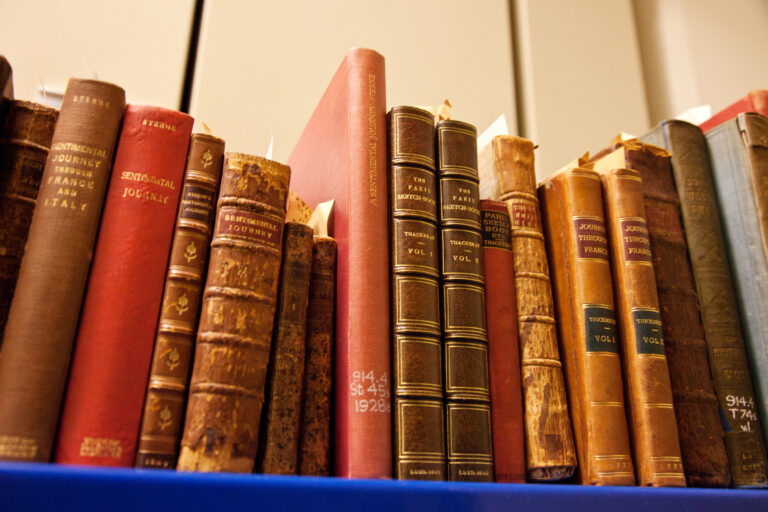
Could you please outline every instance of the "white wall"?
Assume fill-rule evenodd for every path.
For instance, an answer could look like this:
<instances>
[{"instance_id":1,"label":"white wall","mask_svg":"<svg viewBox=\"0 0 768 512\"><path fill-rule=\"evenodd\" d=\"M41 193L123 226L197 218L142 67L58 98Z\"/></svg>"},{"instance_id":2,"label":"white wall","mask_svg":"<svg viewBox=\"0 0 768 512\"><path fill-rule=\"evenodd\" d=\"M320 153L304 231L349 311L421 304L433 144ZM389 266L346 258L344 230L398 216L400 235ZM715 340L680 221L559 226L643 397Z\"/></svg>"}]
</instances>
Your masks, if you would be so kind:
<instances>
[{"instance_id":1,"label":"white wall","mask_svg":"<svg viewBox=\"0 0 768 512\"><path fill-rule=\"evenodd\" d=\"M751 89L768 89L768 0L634 0L634 12L636 16L649 104L650 118L654 124L666 118L673 117L694 106L710 103L715 112L732 103Z\"/></svg>"},{"instance_id":2,"label":"white wall","mask_svg":"<svg viewBox=\"0 0 768 512\"><path fill-rule=\"evenodd\" d=\"M69 77L93 77L112 82L125 88L129 102L150 104L179 109L194 5L194 0L78 0L56 1L32 0L0 0L0 54L5 55L13 68L15 98L34 100L36 91L42 81L48 89L64 91Z\"/></svg>"},{"instance_id":3,"label":"white wall","mask_svg":"<svg viewBox=\"0 0 768 512\"><path fill-rule=\"evenodd\" d=\"M386 56L387 107L399 104L435 105L448 98L454 106L452 117L474 124L482 130L503 112L514 124L515 114L509 13L507 0L389 0L382 2L347 0L255 2L237 1L205 1L199 53L190 112L227 141L227 150L264 154L271 133L275 136L274 159L285 161L349 46L371 47Z\"/></svg>"}]
</instances>

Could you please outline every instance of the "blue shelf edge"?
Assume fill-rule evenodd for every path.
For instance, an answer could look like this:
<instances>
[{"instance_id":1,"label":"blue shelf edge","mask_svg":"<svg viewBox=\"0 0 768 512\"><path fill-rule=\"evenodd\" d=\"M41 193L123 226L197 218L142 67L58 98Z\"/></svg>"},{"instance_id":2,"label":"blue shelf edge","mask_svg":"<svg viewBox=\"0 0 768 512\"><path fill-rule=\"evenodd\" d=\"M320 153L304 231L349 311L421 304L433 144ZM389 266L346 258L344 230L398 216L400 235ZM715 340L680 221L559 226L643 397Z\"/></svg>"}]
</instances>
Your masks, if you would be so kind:
<instances>
[{"instance_id":1,"label":"blue shelf edge","mask_svg":"<svg viewBox=\"0 0 768 512\"><path fill-rule=\"evenodd\" d=\"M353 480L338 478L221 474L181 473L173 471L83 467L50 464L0 463L0 510L160 510L164 511L229 510L299 510L372 512L401 510L418 512L481 511L522 511L571 512L586 510L605 512L659 511L692 512L715 510L719 512L768 511L768 491L762 490L603 487L545 484L483 484L378 480Z\"/></svg>"}]
</instances>

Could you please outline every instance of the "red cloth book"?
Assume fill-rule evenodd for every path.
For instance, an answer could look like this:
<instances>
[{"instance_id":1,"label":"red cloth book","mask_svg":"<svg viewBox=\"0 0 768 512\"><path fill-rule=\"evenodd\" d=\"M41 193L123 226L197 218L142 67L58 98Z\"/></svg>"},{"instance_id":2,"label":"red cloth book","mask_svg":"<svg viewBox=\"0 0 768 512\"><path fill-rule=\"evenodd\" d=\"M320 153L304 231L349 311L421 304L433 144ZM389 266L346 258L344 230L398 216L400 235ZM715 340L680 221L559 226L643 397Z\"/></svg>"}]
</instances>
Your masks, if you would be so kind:
<instances>
[{"instance_id":1,"label":"red cloth book","mask_svg":"<svg viewBox=\"0 0 768 512\"><path fill-rule=\"evenodd\" d=\"M495 478L497 482L524 483L526 474L523 421L522 389L513 255L511 242L509 214L505 203L481 199L480 205L482 222L483 250L483 263L485 270L485 300L488 338L494 465Z\"/></svg>"},{"instance_id":2,"label":"red cloth book","mask_svg":"<svg viewBox=\"0 0 768 512\"><path fill-rule=\"evenodd\" d=\"M193 121L189 115L157 107L129 105L126 109L85 296L59 429L55 461L62 463L122 466L133 466L144 398L169 253Z\"/></svg>"},{"instance_id":3,"label":"red cloth book","mask_svg":"<svg viewBox=\"0 0 768 512\"><path fill-rule=\"evenodd\" d=\"M706 132L718 125L728 120L733 118L740 113L755 112L768 116L768 90L751 90L742 98L715 114L709 119L699 125L702 132Z\"/></svg>"},{"instance_id":4,"label":"red cloth book","mask_svg":"<svg viewBox=\"0 0 768 512\"><path fill-rule=\"evenodd\" d=\"M335 373L335 475L358 478L390 478L392 473L390 381L389 256L387 165L384 58L373 50L353 47L347 54L330 83L287 162L292 170L292 189L313 207L324 200L335 199L331 234L338 242Z\"/></svg>"}]
</instances>

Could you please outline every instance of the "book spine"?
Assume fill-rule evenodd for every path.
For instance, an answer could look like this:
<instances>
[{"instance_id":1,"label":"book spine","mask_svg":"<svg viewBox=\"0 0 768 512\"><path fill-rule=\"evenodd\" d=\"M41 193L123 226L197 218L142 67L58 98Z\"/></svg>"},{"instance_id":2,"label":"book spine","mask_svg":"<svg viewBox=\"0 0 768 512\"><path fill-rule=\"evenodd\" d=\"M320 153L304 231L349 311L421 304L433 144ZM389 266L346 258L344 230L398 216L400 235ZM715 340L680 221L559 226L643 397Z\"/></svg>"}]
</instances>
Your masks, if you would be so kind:
<instances>
[{"instance_id":1,"label":"book spine","mask_svg":"<svg viewBox=\"0 0 768 512\"><path fill-rule=\"evenodd\" d=\"M146 468L175 468L181 435L194 342L198 324L203 282L212 232L218 187L221 176L225 143L220 139L209 135L196 133L191 136L189 150L171 251L165 278L165 284L156 334L137 451L136 466Z\"/></svg>"},{"instance_id":2,"label":"book spine","mask_svg":"<svg viewBox=\"0 0 768 512\"><path fill-rule=\"evenodd\" d=\"M313 229L304 224L289 222L284 226L283 257L281 268L279 295L267 382L263 433L263 447L260 451L258 468L261 473L293 475L298 472L298 443L304 379L306 343L307 313L312 259Z\"/></svg>"},{"instance_id":3,"label":"book spine","mask_svg":"<svg viewBox=\"0 0 768 512\"><path fill-rule=\"evenodd\" d=\"M21 100L9 101L8 109L5 120L0 127L0 224L3 228L0 232L0 333L3 333L14 290L42 176L59 112L52 108Z\"/></svg>"},{"instance_id":4,"label":"book spine","mask_svg":"<svg viewBox=\"0 0 768 512\"><path fill-rule=\"evenodd\" d=\"M570 410L579 462L578 481L588 485L634 485L635 481L623 393L623 386L606 226L602 202L602 189L599 176L596 172L580 168L574 168L558 174L538 187L541 200L558 321L557 325L566 376Z\"/></svg>"},{"instance_id":5,"label":"book spine","mask_svg":"<svg viewBox=\"0 0 768 512\"><path fill-rule=\"evenodd\" d=\"M712 175L719 205L722 211L723 233L733 279L735 295L740 314L745 346L751 371L756 399L756 406L745 400L732 398L726 412L752 418L756 410L762 427L763 447L768 446L768 360L768 316L764 315L768 307L768 268L765 245L768 233L761 221L761 204L767 204L765 181L768 177L768 159L765 142L768 138L768 123L764 117L756 114L743 114L714 128L706 134L712 167ZM749 469L760 470L757 466ZM763 196L763 201L759 201L759 196Z\"/></svg>"},{"instance_id":6,"label":"book spine","mask_svg":"<svg viewBox=\"0 0 768 512\"><path fill-rule=\"evenodd\" d=\"M737 306L723 238L722 226L711 173L705 138L699 128L689 123L674 120L664 122L640 140L667 148L672 154L672 168L679 199L684 231L701 311L711 373L725 435L725 445L734 487L755 487L768 485L766 470L766 456L761 437L751 376L749 371Z\"/></svg>"},{"instance_id":7,"label":"book spine","mask_svg":"<svg viewBox=\"0 0 768 512\"><path fill-rule=\"evenodd\" d=\"M185 471L213 471L252 472L256 456L260 419L275 310L282 248L282 234L290 174L290 167L263 158L239 153L226 153L200 320L183 435L177 469Z\"/></svg>"},{"instance_id":8,"label":"book spine","mask_svg":"<svg viewBox=\"0 0 768 512\"><path fill-rule=\"evenodd\" d=\"M638 483L643 486L685 486L686 482L681 457L662 327L650 242L643 201L643 184L639 173L635 170L618 168L601 175L604 191L604 199L610 246L612 270L625 379L625 391L629 405L630 428Z\"/></svg>"},{"instance_id":9,"label":"book spine","mask_svg":"<svg viewBox=\"0 0 768 512\"><path fill-rule=\"evenodd\" d=\"M438 122L436 137L439 184L441 252L442 323L446 422L446 451L448 479L463 481L494 481L489 378L488 373L488 344L485 312L481 225L478 184L476 127L459 121L447 120Z\"/></svg>"},{"instance_id":10,"label":"book spine","mask_svg":"<svg viewBox=\"0 0 768 512\"><path fill-rule=\"evenodd\" d=\"M509 483L525 483L525 463L522 390L516 303L513 272L514 266L509 217L505 203L481 199L480 204L482 221L483 263L485 274L485 298L488 347L493 452L495 481Z\"/></svg>"},{"instance_id":11,"label":"book spine","mask_svg":"<svg viewBox=\"0 0 768 512\"><path fill-rule=\"evenodd\" d=\"M699 312L699 306L682 226L678 200L668 154L660 154L647 145L626 151L626 166L640 171L643 182L644 204L650 239L666 353L670 376L681 451L687 482L691 486L724 487L730 484L730 474L724 442L724 436L709 368L704 331Z\"/></svg>"},{"instance_id":12,"label":"book spine","mask_svg":"<svg viewBox=\"0 0 768 512\"><path fill-rule=\"evenodd\" d=\"M500 199L506 203L510 218L514 260L514 267L524 401L527 477L536 481L555 481L569 478L574 472L577 462L568 410L562 367L559 356L552 295L535 180L533 142L517 137L501 136L493 139L495 171L499 179Z\"/></svg>"},{"instance_id":13,"label":"book spine","mask_svg":"<svg viewBox=\"0 0 768 512\"><path fill-rule=\"evenodd\" d=\"M334 332L336 266L337 244L335 240L325 237L315 237L313 246L308 310L307 315L306 356L304 383L304 398L301 419L299 447L299 475L329 476L331 472L331 415Z\"/></svg>"},{"instance_id":14,"label":"book spine","mask_svg":"<svg viewBox=\"0 0 768 512\"><path fill-rule=\"evenodd\" d=\"M335 435L335 475L356 478L389 478L392 474L390 321L388 315L373 313L388 311L390 307L388 251L388 231L387 184L385 84L384 59L373 51L349 51L347 55L349 87L349 172L348 244L339 244L338 263L346 270L338 273L336 370Z\"/></svg>"},{"instance_id":15,"label":"book spine","mask_svg":"<svg viewBox=\"0 0 768 512\"><path fill-rule=\"evenodd\" d=\"M79 324L58 432L55 461L60 463L117 466L134 466L139 429L165 276L193 119L185 114L157 107L127 105L115 156L113 177L110 181Z\"/></svg>"},{"instance_id":16,"label":"book spine","mask_svg":"<svg viewBox=\"0 0 768 512\"><path fill-rule=\"evenodd\" d=\"M0 458L31 461L49 461L87 277L119 127L125 104L124 90L114 85L93 80L71 79L68 84L47 159L13 298L6 325L0 362Z\"/></svg>"},{"instance_id":17,"label":"book spine","mask_svg":"<svg viewBox=\"0 0 768 512\"><path fill-rule=\"evenodd\" d=\"M700 128L705 133L717 126L736 117L740 113L756 112L764 115L768 115L768 90L752 90L744 97L714 115L709 119L700 124Z\"/></svg>"},{"instance_id":18,"label":"book spine","mask_svg":"<svg viewBox=\"0 0 768 512\"><path fill-rule=\"evenodd\" d=\"M433 116L429 112L411 107L394 107L389 114L390 134L390 179L392 218L391 231L392 269L393 367L395 476L400 479L444 480L446 476L440 318L439 259L437 228L437 195L435 171L435 133Z\"/></svg>"}]
</instances>

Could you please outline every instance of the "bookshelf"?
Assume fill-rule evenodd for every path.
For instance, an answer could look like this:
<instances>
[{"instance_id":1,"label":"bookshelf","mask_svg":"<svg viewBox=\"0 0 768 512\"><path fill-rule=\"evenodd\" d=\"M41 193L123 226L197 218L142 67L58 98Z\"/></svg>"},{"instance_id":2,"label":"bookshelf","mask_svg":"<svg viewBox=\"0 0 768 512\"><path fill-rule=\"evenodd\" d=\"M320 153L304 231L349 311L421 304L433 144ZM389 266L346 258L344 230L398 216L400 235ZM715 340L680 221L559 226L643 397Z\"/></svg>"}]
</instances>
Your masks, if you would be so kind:
<instances>
[{"instance_id":1,"label":"bookshelf","mask_svg":"<svg viewBox=\"0 0 768 512\"><path fill-rule=\"evenodd\" d=\"M602 488L572 485L521 484L481 484L434 482L351 480L333 478L219 474L197 474L166 471L56 466L52 464L18 464L0 463L0 506L5 510L53 510L66 511L113 510L152 510L175 511L256 509L261 510L306 510L342 512L386 512L398 510L412 510L421 512L470 511L522 511L571 512L581 510L599 510L603 512L666 511L691 512L716 510L720 512L768 510L768 493L763 491L620 487Z\"/></svg>"}]
</instances>

